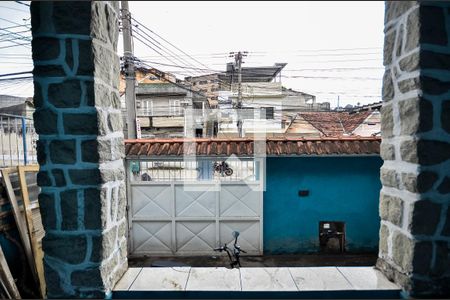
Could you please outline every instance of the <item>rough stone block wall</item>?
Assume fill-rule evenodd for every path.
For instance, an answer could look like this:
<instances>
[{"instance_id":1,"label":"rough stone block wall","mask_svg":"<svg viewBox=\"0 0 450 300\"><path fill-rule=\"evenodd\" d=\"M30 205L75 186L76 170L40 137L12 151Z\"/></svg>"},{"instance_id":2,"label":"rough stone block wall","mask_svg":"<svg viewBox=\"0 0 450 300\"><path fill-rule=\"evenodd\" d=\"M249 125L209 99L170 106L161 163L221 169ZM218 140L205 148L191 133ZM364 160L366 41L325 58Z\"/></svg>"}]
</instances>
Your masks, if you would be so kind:
<instances>
[{"instance_id":1,"label":"rough stone block wall","mask_svg":"<svg viewBox=\"0 0 450 300\"><path fill-rule=\"evenodd\" d=\"M384 164L381 170L381 179L383 186L380 196L380 212L381 220L379 254L377 265L387 276L404 287L405 293L414 296L446 296L450 295L450 160L450 2L386 1L385 22L384 63L386 70L383 80L382 135L381 155L384 160Z\"/></svg>"},{"instance_id":2,"label":"rough stone block wall","mask_svg":"<svg viewBox=\"0 0 450 300\"><path fill-rule=\"evenodd\" d=\"M38 161L40 165L37 184L42 188L39 200L43 222L46 232L43 242L46 284L48 298L87 297L103 298L108 296L113 286L127 268L126 225L126 198L123 162L124 153L120 106L118 90L119 60L117 54L119 3L110 1L54 2L43 2L33 1L31 5L35 94L34 101L36 108L34 118L36 130L39 135L38 148Z\"/></svg>"}]
</instances>

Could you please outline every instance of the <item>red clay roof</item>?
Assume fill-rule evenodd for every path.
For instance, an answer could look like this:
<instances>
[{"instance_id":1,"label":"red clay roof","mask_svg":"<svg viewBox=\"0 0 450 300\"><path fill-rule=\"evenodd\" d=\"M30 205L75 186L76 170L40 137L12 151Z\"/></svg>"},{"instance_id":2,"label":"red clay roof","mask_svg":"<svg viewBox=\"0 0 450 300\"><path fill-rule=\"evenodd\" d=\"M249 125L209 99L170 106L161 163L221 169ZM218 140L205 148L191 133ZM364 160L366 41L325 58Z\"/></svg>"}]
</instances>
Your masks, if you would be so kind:
<instances>
[{"instance_id":1,"label":"red clay roof","mask_svg":"<svg viewBox=\"0 0 450 300\"><path fill-rule=\"evenodd\" d=\"M198 138L194 139L163 139L129 140L125 140L125 152L127 156L184 156L184 142L189 147L186 151L188 155L209 156L228 156L232 155L241 156L253 156L254 150L254 140L242 138L226 139L215 139ZM381 139L377 137L348 137L344 138L268 138L266 141L266 155L271 156L296 155L370 155L379 154Z\"/></svg>"},{"instance_id":2,"label":"red clay roof","mask_svg":"<svg viewBox=\"0 0 450 300\"><path fill-rule=\"evenodd\" d=\"M320 131L327 137L334 137L341 136L344 134L348 134L354 131L372 112L370 111L364 111L350 114L347 112L307 112L299 113L300 116L311 124Z\"/></svg>"}]
</instances>

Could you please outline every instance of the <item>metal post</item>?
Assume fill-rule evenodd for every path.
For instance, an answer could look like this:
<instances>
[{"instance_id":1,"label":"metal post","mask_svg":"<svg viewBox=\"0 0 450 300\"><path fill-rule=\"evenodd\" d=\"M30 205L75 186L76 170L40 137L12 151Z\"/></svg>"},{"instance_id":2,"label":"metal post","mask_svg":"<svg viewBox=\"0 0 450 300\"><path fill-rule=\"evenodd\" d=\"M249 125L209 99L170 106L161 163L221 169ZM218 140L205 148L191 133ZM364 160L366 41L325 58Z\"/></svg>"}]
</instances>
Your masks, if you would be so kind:
<instances>
[{"instance_id":1,"label":"metal post","mask_svg":"<svg viewBox=\"0 0 450 300\"><path fill-rule=\"evenodd\" d=\"M4 143L4 133L5 133L3 121L3 117L1 115L0 118L0 126L1 126L0 130L0 135L2 156L2 160L3 164L1 165L5 165L5 160Z\"/></svg>"},{"instance_id":2,"label":"metal post","mask_svg":"<svg viewBox=\"0 0 450 300\"><path fill-rule=\"evenodd\" d=\"M23 116L21 119L22 123L22 134L23 148L24 154L23 152L24 160L24 165L27 165L27 150L26 133L26 120Z\"/></svg>"},{"instance_id":3,"label":"metal post","mask_svg":"<svg viewBox=\"0 0 450 300\"><path fill-rule=\"evenodd\" d=\"M242 106L242 53L239 51L236 55L235 57L236 63L238 70L238 99L237 108L241 108Z\"/></svg>"},{"instance_id":4,"label":"metal post","mask_svg":"<svg viewBox=\"0 0 450 300\"><path fill-rule=\"evenodd\" d=\"M8 118L8 129L9 141L9 145L10 161L10 166L13 166L13 162L12 157L13 157L12 150L11 134L12 128L11 122L11 118Z\"/></svg>"},{"instance_id":5,"label":"metal post","mask_svg":"<svg viewBox=\"0 0 450 300\"><path fill-rule=\"evenodd\" d=\"M131 15L129 11L128 1L121 1L121 14L123 33L123 37L124 53L123 57L126 82L125 94L127 114L127 138L131 139L135 139L137 137L136 120L135 80L134 59L132 44L131 37L132 39Z\"/></svg>"},{"instance_id":6,"label":"metal post","mask_svg":"<svg viewBox=\"0 0 450 300\"><path fill-rule=\"evenodd\" d=\"M20 165L20 157L19 144L19 140L18 135L19 133L17 121L17 118L13 119L15 120L15 136L17 156L17 165Z\"/></svg>"}]
</instances>

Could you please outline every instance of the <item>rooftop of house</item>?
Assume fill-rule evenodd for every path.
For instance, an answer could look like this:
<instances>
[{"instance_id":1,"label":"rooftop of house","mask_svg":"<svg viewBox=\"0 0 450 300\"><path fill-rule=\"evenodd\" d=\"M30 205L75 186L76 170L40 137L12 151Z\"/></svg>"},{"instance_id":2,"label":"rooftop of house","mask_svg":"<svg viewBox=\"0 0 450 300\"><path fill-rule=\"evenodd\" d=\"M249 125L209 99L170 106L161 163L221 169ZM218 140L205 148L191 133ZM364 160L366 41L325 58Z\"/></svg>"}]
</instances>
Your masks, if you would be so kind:
<instances>
[{"instance_id":1,"label":"rooftop of house","mask_svg":"<svg viewBox=\"0 0 450 300\"><path fill-rule=\"evenodd\" d=\"M137 87L136 88L136 94L137 96L142 95L155 95L176 96L186 96L188 92L188 88L183 88L172 83L166 83L168 82L164 83L139 83Z\"/></svg>"},{"instance_id":2,"label":"rooftop of house","mask_svg":"<svg viewBox=\"0 0 450 300\"><path fill-rule=\"evenodd\" d=\"M275 63L274 66L247 67L243 67L241 72L242 76L242 82L269 82L273 80L281 71L288 63ZM238 79L237 72L233 63L227 64L227 68L226 72L220 74L219 77L221 80L229 82L237 82Z\"/></svg>"},{"instance_id":3,"label":"rooftop of house","mask_svg":"<svg viewBox=\"0 0 450 300\"><path fill-rule=\"evenodd\" d=\"M298 95L298 94L310 97L315 97L315 95L310 94L303 92L294 90L291 88L287 88L283 86L282 87L282 91L286 94Z\"/></svg>"},{"instance_id":4,"label":"rooftop of house","mask_svg":"<svg viewBox=\"0 0 450 300\"><path fill-rule=\"evenodd\" d=\"M378 101L380 102L375 102L373 103L360 106L354 106L351 110L351 112L355 112L365 110L369 110L380 109L382 106L383 101Z\"/></svg>"},{"instance_id":5,"label":"rooftop of house","mask_svg":"<svg viewBox=\"0 0 450 300\"><path fill-rule=\"evenodd\" d=\"M365 110L367 111L356 112L358 113L340 112L301 112L296 115L294 120L291 124L291 126L295 126L296 121L299 122L306 121L314 127L319 131L326 137L335 137L349 135L371 115L373 111ZM289 132L289 129L286 131Z\"/></svg>"},{"instance_id":6,"label":"rooftop of house","mask_svg":"<svg viewBox=\"0 0 450 300\"><path fill-rule=\"evenodd\" d=\"M264 154L268 156L286 156L319 155L378 155L379 153L381 138L377 137L368 137L310 138L269 138L260 141L265 142L265 153L260 153L264 150L264 146L255 154L255 142L259 140L244 138L218 139L219 138L202 138L186 139L182 138L172 139L151 139L125 140L125 152L127 157L164 156L180 156L187 155L210 156L251 156Z\"/></svg>"},{"instance_id":7,"label":"rooftop of house","mask_svg":"<svg viewBox=\"0 0 450 300\"><path fill-rule=\"evenodd\" d=\"M269 82L273 80L281 71L288 63L276 63L272 66L245 67L242 67L242 82ZM236 68L233 63L228 63L226 72L220 72L197 76L193 76L185 77L185 80L192 82L201 80L210 79L217 77L224 82L231 82L229 81L237 82L237 72Z\"/></svg>"}]
</instances>

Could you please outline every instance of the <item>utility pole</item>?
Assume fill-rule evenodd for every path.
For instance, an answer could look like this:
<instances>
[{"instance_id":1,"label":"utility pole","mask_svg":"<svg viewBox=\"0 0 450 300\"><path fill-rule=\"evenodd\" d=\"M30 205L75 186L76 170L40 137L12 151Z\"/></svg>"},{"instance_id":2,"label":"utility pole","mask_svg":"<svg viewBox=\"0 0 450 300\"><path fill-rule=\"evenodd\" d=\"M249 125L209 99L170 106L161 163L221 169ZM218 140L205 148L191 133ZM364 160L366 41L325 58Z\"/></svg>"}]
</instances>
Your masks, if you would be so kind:
<instances>
[{"instance_id":1,"label":"utility pole","mask_svg":"<svg viewBox=\"0 0 450 300\"><path fill-rule=\"evenodd\" d=\"M123 39L124 53L123 58L126 83L125 93L127 116L127 139L137 139L136 109L135 92L135 75L134 58L132 46L132 34L131 15L129 11L128 1L121 1L121 16L123 32Z\"/></svg>"},{"instance_id":2,"label":"utility pole","mask_svg":"<svg viewBox=\"0 0 450 300\"><path fill-rule=\"evenodd\" d=\"M238 73L238 98L237 103L233 104L234 108L241 109L242 107L242 63L243 57L246 57L248 52L246 51L243 52L239 51L237 53L233 52L230 52L230 57L234 56L235 60L235 66L237 67ZM237 125L238 129L239 137L242 137L243 134L242 129L242 121L240 117L240 113L238 113L238 120Z\"/></svg>"}]
</instances>

